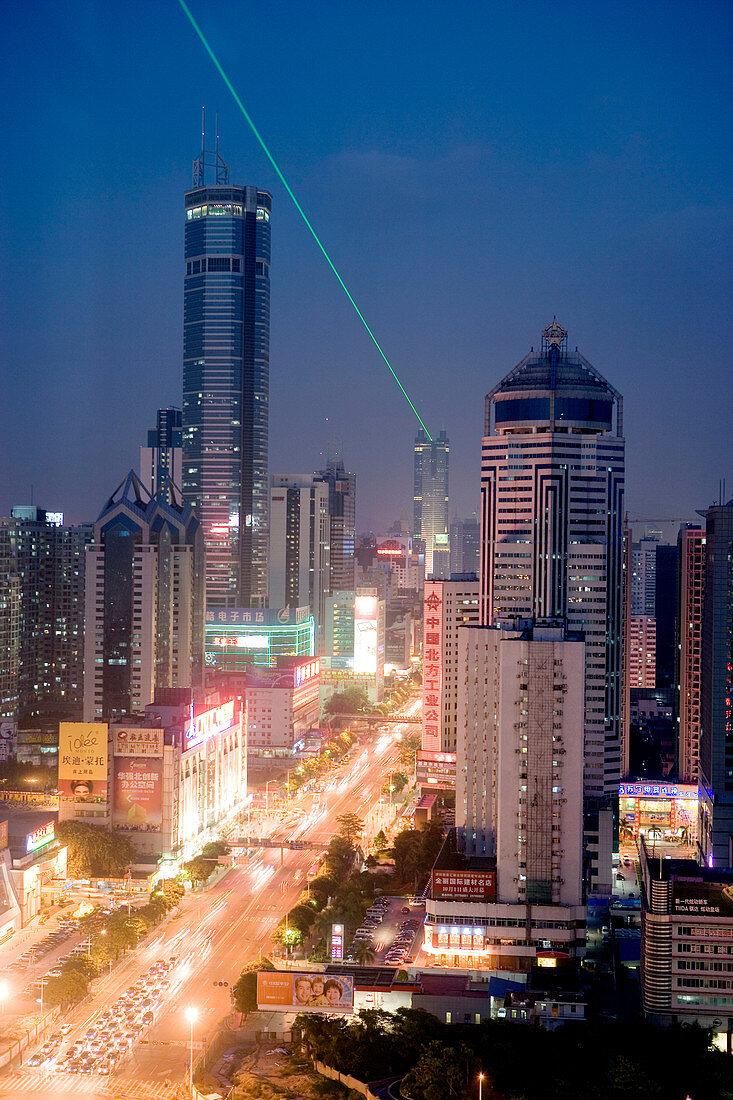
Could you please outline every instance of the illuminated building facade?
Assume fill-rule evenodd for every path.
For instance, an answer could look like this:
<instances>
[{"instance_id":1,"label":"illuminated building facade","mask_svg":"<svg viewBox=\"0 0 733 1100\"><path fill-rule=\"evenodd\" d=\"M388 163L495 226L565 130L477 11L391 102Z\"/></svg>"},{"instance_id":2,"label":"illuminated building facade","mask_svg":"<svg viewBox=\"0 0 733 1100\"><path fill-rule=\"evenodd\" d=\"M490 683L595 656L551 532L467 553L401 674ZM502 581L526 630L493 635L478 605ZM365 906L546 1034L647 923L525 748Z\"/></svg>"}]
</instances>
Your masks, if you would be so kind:
<instances>
[{"instance_id":1,"label":"illuminated building facade","mask_svg":"<svg viewBox=\"0 0 733 1100\"><path fill-rule=\"evenodd\" d=\"M456 752L459 679L463 672L459 663L458 632L460 627L479 624L479 582L474 574L452 576L450 580L426 581L424 589L423 635L422 730L421 749L426 752L451 753Z\"/></svg>"},{"instance_id":2,"label":"illuminated building facade","mask_svg":"<svg viewBox=\"0 0 733 1100\"><path fill-rule=\"evenodd\" d=\"M569 351L566 331L555 321L543 331L540 351L532 351L487 394L482 464L481 622L486 625L530 619L562 619L570 631L581 632L586 644L584 793L587 798L601 799L616 795L621 769L620 719L622 687L622 540L624 480L623 404L621 397L580 353Z\"/></svg>"},{"instance_id":3,"label":"illuminated building facade","mask_svg":"<svg viewBox=\"0 0 733 1100\"><path fill-rule=\"evenodd\" d=\"M269 756L286 756L292 753L294 744L309 730L318 727L320 712L319 699L320 663L318 658L303 659L291 657L277 658L276 667L267 669L251 667L246 677L246 709L247 751L250 755Z\"/></svg>"},{"instance_id":4,"label":"illuminated building facade","mask_svg":"<svg viewBox=\"0 0 733 1100\"><path fill-rule=\"evenodd\" d=\"M382 699L384 691L385 635L385 604L376 588L368 587L359 587L356 591L354 603L354 651L353 670L355 674L368 677L367 692L371 701L377 702Z\"/></svg>"},{"instance_id":5,"label":"illuminated building facade","mask_svg":"<svg viewBox=\"0 0 733 1100\"><path fill-rule=\"evenodd\" d=\"M709 853L716 868L733 868L733 498L728 503L710 507L706 512L705 557L705 580L701 634L700 707L700 771L702 786L713 792L711 847Z\"/></svg>"},{"instance_id":6,"label":"illuminated building facade","mask_svg":"<svg viewBox=\"0 0 733 1100\"><path fill-rule=\"evenodd\" d=\"M645 615L631 615L629 623L629 638L628 667L629 689L636 688L654 688L656 684L656 619Z\"/></svg>"},{"instance_id":7,"label":"illuminated building facade","mask_svg":"<svg viewBox=\"0 0 733 1100\"><path fill-rule=\"evenodd\" d=\"M700 696L702 619L705 573L705 533L703 527L690 525L681 528L678 537L679 610L678 615L678 655L676 673L678 738L678 774L686 782L698 782L700 775Z\"/></svg>"},{"instance_id":8,"label":"illuminated building facade","mask_svg":"<svg viewBox=\"0 0 733 1100\"><path fill-rule=\"evenodd\" d=\"M702 868L695 861L654 857L652 844L647 840L640 843L642 917L641 986L644 1011L655 1023L697 1023L703 1027L711 1027L724 1040L723 1047L730 1053L733 1034L733 874L730 869Z\"/></svg>"},{"instance_id":9,"label":"illuminated building facade","mask_svg":"<svg viewBox=\"0 0 733 1100\"><path fill-rule=\"evenodd\" d=\"M147 446L140 446L140 479L151 494L164 491L167 480L171 481L180 488L182 482L182 411L174 407L158 409L156 427L147 432Z\"/></svg>"},{"instance_id":10,"label":"illuminated building facade","mask_svg":"<svg viewBox=\"0 0 733 1100\"><path fill-rule=\"evenodd\" d=\"M142 712L159 688L200 686L203 676L203 551L199 523L170 482L166 494L150 495L132 470L108 500L94 526L94 541L87 549L85 591L84 721L121 717Z\"/></svg>"},{"instance_id":11,"label":"illuminated building facade","mask_svg":"<svg viewBox=\"0 0 733 1100\"><path fill-rule=\"evenodd\" d=\"M425 541L425 573L427 577L434 573L433 553L449 554L449 442L446 431L442 430L437 438L431 441L422 427L417 434L414 444L413 535ZM445 563L445 572L450 571L449 557Z\"/></svg>"},{"instance_id":12,"label":"illuminated building facade","mask_svg":"<svg viewBox=\"0 0 733 1100\"><path fill-rule=\"evenodd\" d=\"M19 676L21 609L21 591L17 565L18 540L17 525L11 518L0 518L0 719L17 722L19 703Z\"/></svg>"},{"instance_id":13,"label":"illuminated building facade","mask_svg":"<svg viewBox=\"0 0 733 1100\"><path fill-rule=\"evenodd\" d=\"M664 845L685 845L697 852L699 800L698 785L673 782L630 781L619 784L619 827L626 836L635 840L643 836Z\"/></svg>"},{"instance_id":14,"label":"illuminated building facade","mask_svg":"<svg viewBox=\"0 0 733 1100\"><path fill-rule=\"evenodd\" d=\"M356 475L346 471L340 450L332 445L328 451L326 468L316 473L316 479L323 481L328 486L329 502L328 506L330 533L330 591L353 591L355 587L355 531L356 509Z\"/></svg>"},{"instance_id":15,"label":"illuminated building facade","mask_svg":"<svg viewBox=\"0 0 733 1100\"><path fill-rule=\"evenodd\" d=\"M217 152L212 156L216 183L205 184L205 170L212 155L203 149L194 163L193 188L185 194L184 357L183 368L183 493L202 525L206 556L206 600L208 606L265 607L267 602L269 345L270 325L270 234L271 196L256 187L229 186L229 170Z\"/></svg>"},{"instance_id":16,"label":"illuminated building facade","mask_svg":"<svg viewBox=\"0 0 733 1100\"><path fill-rule=\"evenodd\" d=\"M463 574L474 573L478 576L479 568L480 525L476 518L452 521L450 527L450 574Z\"/></svg>"},{"instance_id":17,"label":"illuminated building facade","mask_svg":"<svg viewBox=\"0 0 733 1100\"><path fill-rule=\"evenodd\" d=\"M60 718L80 719L83 707L85 552L93 537L92 525L64 526L62 513L49 512L32 505L12 507L15 530L15 564L20 595L19 638L19 717L23 724L55 729Z\"/></svg>"},{"instance_id":18,"label":"illuminated building facade","mask_svg":"<svg viewBox=\"0 0 733 1100\"><path fill-rule=\"evenodd\" d=\"M240 672L250 665L273 667L278 657L291 656L311 657L315 655L315 623L308 607L286 608L280 609L251 609L207 610L205 628L205 658L207 667L230 672Z\"/></svg>"},{"instance_id":19,"label":"illuminated building facade","mask_svg":"<svg viewBox=\"0 0 733 1100\"><path fill-rule=\"evenodd\" d=\"M207 840L219 838L218 828L241 808L247 793L246 745L243 707L236 699L218 703L215 698L194 700L193 692L177 691L160 692L145 710L145 715L111 724L112 774L109 797L112 827L131 840L141 867L192 857Z\"/></svg>"}]
</instances>

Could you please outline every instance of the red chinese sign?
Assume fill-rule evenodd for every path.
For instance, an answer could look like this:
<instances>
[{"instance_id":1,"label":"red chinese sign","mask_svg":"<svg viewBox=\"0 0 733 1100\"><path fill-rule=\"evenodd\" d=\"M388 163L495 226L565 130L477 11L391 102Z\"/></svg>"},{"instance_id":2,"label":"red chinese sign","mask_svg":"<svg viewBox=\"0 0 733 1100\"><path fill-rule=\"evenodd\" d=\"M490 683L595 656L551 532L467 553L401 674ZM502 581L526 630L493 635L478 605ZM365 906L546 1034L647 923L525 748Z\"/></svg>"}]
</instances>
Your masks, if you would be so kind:
<instances>
[{"instance_id":1,"label":"red chinese sign","mask_svg":"<svg viewBox=\"0 0 733 1100\"><path fill-rule=\"evenodd\" d=\"M494 900L496 889L496 871L444 870L433 870L432 875L432 898L486 901Z\"/></svg>"},{"instance_id":2,"label":"red chinese sign","mask_svg":"<svg viewBox=\"0 0 733 1100\"><path fill-rule=\"evenodd\" d=\"M443 650L442 584L434 582L426 582L424 596L423 674L422 749L438 753L442 746L442 674Z\"/></svg>"}]
</instances>

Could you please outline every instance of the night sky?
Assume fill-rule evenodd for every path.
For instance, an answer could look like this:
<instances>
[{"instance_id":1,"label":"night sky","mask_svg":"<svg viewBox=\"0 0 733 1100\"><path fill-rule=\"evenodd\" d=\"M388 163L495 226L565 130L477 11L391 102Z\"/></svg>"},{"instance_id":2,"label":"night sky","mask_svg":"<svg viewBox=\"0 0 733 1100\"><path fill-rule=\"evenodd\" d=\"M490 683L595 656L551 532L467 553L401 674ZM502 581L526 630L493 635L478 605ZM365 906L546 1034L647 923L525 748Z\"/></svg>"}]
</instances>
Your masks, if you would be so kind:
<instances>
[{"instance_id":1,"label":"night sky","mask_svg":"<svg viewBox=\"0 0 733 1100\"><path fill-rule=\"evenodd\" d=\"M731 49L733 4L710 0L617 3L303 0L258 4L189 0L191 8L431 431L446 427L451 441L451 509L465 516L477 508L484 394L534 346L554 314L569 331L569 339L625 397L629 511L647 517L688 517L717 498L721 476L733 492L731 433ZM200 143L200 106L220 113L221 152L231 165L231 183L258 185L273 192L270 472L304 472L316 468L330 438L342 438L347 466L358 474L358 530L381 529L411 504L414 418L175 0L30 1L3 6L0 79L5 151L0 219L2 403L0 514L31 499L73 522L92 519L137 457L159 405L181 404L184 193Z\"/></svg>"}]
</instances>

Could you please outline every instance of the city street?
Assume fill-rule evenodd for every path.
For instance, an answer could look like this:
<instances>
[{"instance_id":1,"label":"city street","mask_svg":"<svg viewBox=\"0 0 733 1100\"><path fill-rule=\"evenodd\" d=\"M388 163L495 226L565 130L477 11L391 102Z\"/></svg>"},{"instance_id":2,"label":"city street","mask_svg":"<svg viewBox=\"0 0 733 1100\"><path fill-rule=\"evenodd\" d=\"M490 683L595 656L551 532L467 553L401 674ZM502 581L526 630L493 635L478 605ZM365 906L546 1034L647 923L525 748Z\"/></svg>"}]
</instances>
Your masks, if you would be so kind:
<instances>
[{"instance_id":1,"label":"city street","mask_svg":"<svg viewBox=\"0 0 733 1100\"><path fill-rule=\"evenodd\" d=\"M61 1094L107 1097L114 1096L138 1100L173 1097L178 1083L186 1078L189 1054L190 1026L186 1013L190 1007L198 1013L193 1031L196 1052L230 1011L230 987L238 978L243 966L271 948L270 938L280 918L294 904L319 853L311 849L287 850L261 849L233 868L213 889L184 899L179 915L169 918L150 940L110 976L99 979L93 1000L67 1015L72 1027L63 1048L84 1034L93 1019L106 1009L157 960L176 956L180 957L171 975L170 998L162 1004L156 1020L112 1078L54 1073L52 1061L33 1069L18 1069L0 1078L0 1099L29 1094L47 1100ZM324 789L292 799L280 820L294 822L278 828L281 836L325 846L336 829L335 818L348 811L363 816L381 791L384 777L398 762L397 728L374 740L367 748L353 750L349 763L339 768L321 784ZM270 814L273 835L278 835L276 815Z\"/></svg>"}]
</instances>

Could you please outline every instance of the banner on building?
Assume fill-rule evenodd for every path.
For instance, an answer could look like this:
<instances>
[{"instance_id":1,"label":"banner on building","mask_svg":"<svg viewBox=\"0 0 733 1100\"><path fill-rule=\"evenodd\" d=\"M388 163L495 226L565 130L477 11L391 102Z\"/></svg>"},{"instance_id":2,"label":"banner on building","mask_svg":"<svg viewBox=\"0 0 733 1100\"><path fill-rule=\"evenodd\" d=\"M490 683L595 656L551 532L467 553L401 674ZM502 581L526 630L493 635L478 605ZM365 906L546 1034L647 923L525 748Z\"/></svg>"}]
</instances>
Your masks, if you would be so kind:
<instances>
[{"instance_id":1,"label":"banner on building","mask_svg":"<svg viewBox=\"0 0 733 1100\"><path fill-rule=\"evenodd\" d=\"M432 874L432 895L433 899L491 901L495 900L496 886L496 871L444 870L433 869Z\"/></svg>"},{"instance_id":2,"label":"banner on building","mask_svg":"<svg viewBox=\"0 0 733 1100\"><path fill-rule=\"evenodd\" d=\"M162 826L162 778L163 766L162 759L147 758L143 756L115 757L114 768L114 791L113 828L121 831L140 832L159 831Z\"/></svg>"},{"instance_id":3,"label":"banner on building","mask_svg":"<svg viewBox=\"0 0 733 1100\"><path fill-rule=\"evenodd\" d=\"M730 895L730 887L713 882L673 881L672 887L673 901L673 911L675 915L690 915L708 917L723 917L730 919L733 915L733 899Z\"/></svg>"},{"instance_id":4,"label":"banner on building","mask_svg":"<svg viewBox=\"0 0 733 1100\"><path fill-rule=\"evenodd\" d=\"M58 778L60 794L78 801L97 801L106 799L107 793L108 758L108 727L106 723L66 722L59 725L59 755Z\"/></svg>"},{"instance_id":5,"label":"banner on building","mask_svg":"<svg viewBox=\"0 0 733 1100\"><path fill-rule=\"evenodd\" d=\"M115 756L163 756L164 730L160 728L147 728L130 726L113 728L113 752Z\"/></svg>"},{"instance_id":6,"label":"banner on building","mask_svg":"<svg viewBox=\"0 0 733 1100\"><path fill-rule=\"evenodd\" d=\"M429 751L440 752L442 745L443 660L443 589L440 583L426 581L424 591L422 690L423 695L422 728L422 748Z\"/></svg>"},{"instance_id":7,"label":"banner on building","mask_svg":"<svg viewBox=\"0 0 733 1100\"><path fill-rule=\"evenodd\" d=\"M377 595L360 595L356 595L355 602L354 633L354 672L376 675L378 663L378 600Z\"/></svg>"},{"instance_id":8,"label":"banner on building","mask_svg":"<svg viewBox=\"0 0 733 1100\"><path fill-rule=\"evenodd\" d=\"M455 791L456 785L456 754L439 752L422 749L417 752L416 771L416 780L422 786L429 786L437 790L444 790Z\"/></svg>"},{"instance_id":9,"label":"banner on building","mask_svg":"<svg viewBox=\"0 0 733 1100\"><path fill-rule=\"evenodd\" d=\"M257 977L257 994L258 1010L294 1013L352 1013L354 997L354 975L331 975L321 972L299 972L259 971Z\"/></svg>"}]
</instances>

